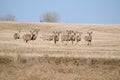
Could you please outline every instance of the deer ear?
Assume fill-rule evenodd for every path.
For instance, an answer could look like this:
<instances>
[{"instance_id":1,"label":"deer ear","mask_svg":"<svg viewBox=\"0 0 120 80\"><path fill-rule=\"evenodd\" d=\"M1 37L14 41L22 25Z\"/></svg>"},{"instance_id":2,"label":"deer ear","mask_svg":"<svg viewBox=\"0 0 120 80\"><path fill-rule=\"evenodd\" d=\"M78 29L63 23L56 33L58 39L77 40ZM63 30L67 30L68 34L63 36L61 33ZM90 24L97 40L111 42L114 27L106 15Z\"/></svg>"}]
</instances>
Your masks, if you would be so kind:
<instances>
[{"instance_id":1,"label":"deer ear","mask_svg":"<svg viewBox=\"0 0 120 80\"><path fill-rule=\"evenodd\" d=\"M20 33L22 31L19 29L17 29L18 33Z\"/></svg>"},{"instance_id":2,"label":"deer ear","mask_svg":"<svg viewBox=\"0 0 120 80\"><path fill-rule=\"evenodd\" d=\"M31 29L30 32L31 33L32 33Z\"/></svg>"},{"instance_id":3,"label":"deer ear","mask_svg":"<svg viewBox=\"0 0 120 80\"><path fill-rule=\"evenodd\" d=\"M36 34L38 34L39 30L36 30Z\"/></svg>"}]
</instances>

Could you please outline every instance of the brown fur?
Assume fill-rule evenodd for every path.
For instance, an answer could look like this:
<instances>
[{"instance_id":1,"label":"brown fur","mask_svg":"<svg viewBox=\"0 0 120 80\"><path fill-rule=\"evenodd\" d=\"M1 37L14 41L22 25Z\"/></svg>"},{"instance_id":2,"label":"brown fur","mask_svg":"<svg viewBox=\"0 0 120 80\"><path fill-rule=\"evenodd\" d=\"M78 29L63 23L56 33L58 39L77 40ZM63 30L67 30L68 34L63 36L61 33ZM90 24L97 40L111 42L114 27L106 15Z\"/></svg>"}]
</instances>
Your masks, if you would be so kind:
<instances>
[{"instance_id":1,"label":"brown fur","mask_svg":"<svg viewBox=\"0 0 120 80\"><path fill-rule=\"evenodd\" d=\"M81 42L81 36L82 32L76 32L76 38L75 36L76 40L77 44L80 40Z\"/></svg>"},{"instance_id":2,"label":"brown fur","mask_svg":"<svg viewBox=\"0 0 120 80\"><path fill-rule=\"evenodd\" d=\"M14 38L15 39L20 39L20 34L21 30L17 30L19 31L16 33L15 32L13 36Z\"/></svg>"},{"instance_id":3,"label":"brown fur","mask_svg":"<svg viewBox=\"0 0 120 80\"><path fill-rule=\"evenodd\" d=\"M26 43L31 40L36 40L38 33L39 30L34 30L29 32L32 34L27 34L23 35L23 39Z\"/></svg>"},{"instance_id":4,"label":"brown fur","mask_svg":"<svg viewBox=\"0 0 120 80\"><path fill-rule=\"evenodd\" d=\"M85 35L84 40L88 42L87 46L88 45L91 45L92 39L92 32L87 32L88 34L88 36L86 36Z\"/></svg>"}]
</instances>

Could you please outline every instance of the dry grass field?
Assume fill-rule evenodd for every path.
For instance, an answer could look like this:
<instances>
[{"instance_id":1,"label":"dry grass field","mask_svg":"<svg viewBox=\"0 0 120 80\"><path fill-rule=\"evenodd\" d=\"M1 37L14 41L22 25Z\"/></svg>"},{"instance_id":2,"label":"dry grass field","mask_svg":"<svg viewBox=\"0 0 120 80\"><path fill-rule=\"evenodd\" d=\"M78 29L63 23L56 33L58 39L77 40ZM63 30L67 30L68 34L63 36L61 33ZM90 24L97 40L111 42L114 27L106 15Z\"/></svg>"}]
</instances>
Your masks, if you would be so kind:
<instances>
[{"instance_id":1,"label":"dry grass field","mask_svg":"<svg viewBox=\"0 0 120 80\"><path fill-rule=\"evenodd\" d=\"M120 24L82 24L52 23L47 23L41 22L43 23L21 22L0 22L0 80L119 80L120 78ZM66 30L71 30L83 32L82 37L82 41L81 41L76 45L77 44L68 43L68 45L65 45L60 42L57 42L57 44L55 44L51 41L52 42L46 41L41 40L41 36L48 34L50 34L54 31L64 31ZM31 30L35 29L39 29L40 30L38 35L37 40L26 43L21 39L16 40L13 38L13 34L19 29L21 29L21 36L27 33ZM86 31L93 31L93 38L92 45L88 46L84 39L83 39L85 35L87 35Z\"/></svg>"}]
</instances>

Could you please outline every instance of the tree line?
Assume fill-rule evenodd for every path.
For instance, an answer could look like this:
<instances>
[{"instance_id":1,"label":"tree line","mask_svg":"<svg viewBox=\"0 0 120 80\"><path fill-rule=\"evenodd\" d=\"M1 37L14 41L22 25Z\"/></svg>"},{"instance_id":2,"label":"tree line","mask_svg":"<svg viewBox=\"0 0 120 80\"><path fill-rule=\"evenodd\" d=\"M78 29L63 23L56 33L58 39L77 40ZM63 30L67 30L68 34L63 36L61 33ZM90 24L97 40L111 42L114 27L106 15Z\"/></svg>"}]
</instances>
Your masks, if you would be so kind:
<instances>
[{"instance_id":1,"label":"tree line","mask_svg":"<svg viewBox=\"0 0 120 80\"><path fill-rule=\"evenodd\" d=\"M57 13L53 12L47 12L45 13L40 16L40 22L58 22L59 20L59 15ZM11 14L7 14L7 15L0 16L0 21L16 21L16 17L15 16Z\"/></svg>"}]
</instances>

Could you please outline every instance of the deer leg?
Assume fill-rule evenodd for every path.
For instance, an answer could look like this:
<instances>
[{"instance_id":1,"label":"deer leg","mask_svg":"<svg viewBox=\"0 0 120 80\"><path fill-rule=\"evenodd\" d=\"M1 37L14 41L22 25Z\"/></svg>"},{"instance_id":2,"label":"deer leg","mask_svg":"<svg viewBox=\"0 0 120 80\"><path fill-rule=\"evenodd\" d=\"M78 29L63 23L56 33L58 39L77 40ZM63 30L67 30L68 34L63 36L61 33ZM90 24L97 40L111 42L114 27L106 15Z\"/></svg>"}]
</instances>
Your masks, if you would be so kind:
<instances>
[{"instance_id":1,"label":"deer leg","mask_svg":"<svg viewBox=\"0 0 120 80\"><path fill-rule=\"evenodd\" d=\"M56 40L54 40L55 45L56 44Z\"/></svg>"},{"instance_id":2,"label":"deer leg","mask_svg":"<svg viewBox=\"0 0 120 80\"><path fill-rule=\"evenodd\" d=\"M89 42L89 46L91 43L92 42Z\"/></svg>"},{"instance_id":3,"label":"deer leg","mask_svg":"<svg viewBox=\"0 0 120 80\"><path fill-rule=\"evenodd\" d=\"M63 41L63 44L66 45L67 45L67 41Z\"/></svg>"},{"instance_id":4,"label":"deer leg","mask_svg":"<svg viewBox=\"0 0 120 80\"><path fill-rule=\"evenodd\" d=\"M28 41L29 40L26 40L26 44Z\"/></svg>"},{"instance_id":5,"label":"deer leg","mask_svg":"<svg viewBox=\"0 0 120 80\"><path fill-rule=\"evenodd\" d=\"M89 46L89 41L87 45Z\"/></svg>"},{"instance_id":6,"label":"deer leg","mask_svg":"<svg viewBox=\"0 0 120 80\"><path fill-rule=\"evenodd\" d=\"M66 41L66 46L68 43L68 41Z\"/></svg>"},{"instance_id":7,"label":"deer leg","mask_svg":"<svg viewBox=\"0 0 120 80\"><path fill-rule=\"evenodd\" d=\"M91 41L90 44L91 46Z\"/></svg>"},{"instance_id":8,"label":"deer leg","mask_svg":"<svg viewBox=\"0 0 120 80\"><path fill-rule=\"evenodd\" d=\"M73 41L71 41L72 43L73 45Z\"/></svg>"},{"instance_id":9,"label":"deer leg","mask_svg":"<svg viewBox=\"0 0 120 80\"><path fill-rule=\"evenodd\" d=\"M78 42L78 40L76 43L77 46Z\"/></svg>"}]
</instances>

